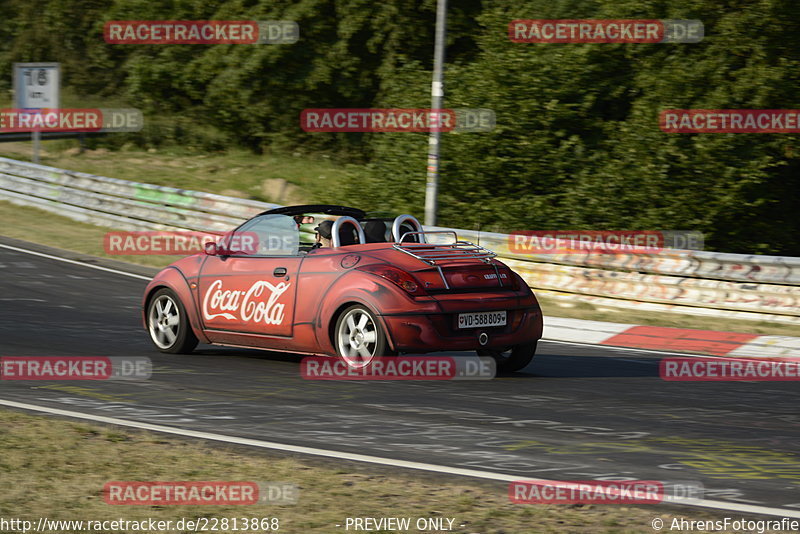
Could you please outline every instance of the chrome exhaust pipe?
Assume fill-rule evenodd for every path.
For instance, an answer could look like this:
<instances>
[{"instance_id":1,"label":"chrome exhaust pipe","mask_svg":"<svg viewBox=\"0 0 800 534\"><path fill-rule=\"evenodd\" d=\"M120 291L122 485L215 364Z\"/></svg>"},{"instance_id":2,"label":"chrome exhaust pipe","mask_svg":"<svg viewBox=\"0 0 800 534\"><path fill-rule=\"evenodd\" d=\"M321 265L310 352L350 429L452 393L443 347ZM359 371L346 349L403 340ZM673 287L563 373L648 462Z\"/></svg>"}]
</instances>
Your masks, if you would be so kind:
<instances>
[{"instance_id":1,"label":"chrome exhaust pipe","mask_svg":"<svg viewBox=\"0 0 800 534\"><path fill-rule=\"evenodd\" d=\"M484 346L488 343L489 337L485 332L479 333L478 340L481 346Z\"/></svg>"}]
</instances>

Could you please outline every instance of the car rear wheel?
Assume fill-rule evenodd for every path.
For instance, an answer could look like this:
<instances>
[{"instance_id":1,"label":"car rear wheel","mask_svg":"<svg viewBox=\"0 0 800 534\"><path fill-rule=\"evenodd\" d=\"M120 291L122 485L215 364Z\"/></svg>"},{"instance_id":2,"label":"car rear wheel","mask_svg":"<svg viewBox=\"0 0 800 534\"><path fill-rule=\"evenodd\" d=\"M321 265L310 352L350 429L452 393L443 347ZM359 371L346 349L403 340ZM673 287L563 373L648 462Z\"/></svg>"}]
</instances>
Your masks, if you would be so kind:
<instances>
[{"instance_id":1,"label":"car rear wheel","mask_svg":"<svg viewBox=\"0 0 800 534\"><path fill-rule=\"evenodd\" d=\"M379 322L369 309L361 305L355 305L348 308L339 316L335 328L335 345L338 357L342 359L350 368L363 368L369 365L374 358L388 355L388 346L385 334Z\"/></svg>"},{"instance_id":2,"label":"car rear wheel","mask_svg":"<svg viewBox=\"0 0 800 534\"><path fill-rule=\"evenodd\" d=\"M537 346L537 341L529 344L517 345L506 351L499 351L482 349L477 351L479 356L490 356L494 358L497 366L497 370L501 372L511 372L518 371L526 367L532 360L535 354Z\"/></svg>"},{"instance_id":3,"label":"car rear wheel","mask_svg":"<svg viewBox=\"0 0 800 534\"><path fill-rule=\"evenodd\" d=\"M191 329L185 309L180 300L171 289L163 288L155 293L149 302L147 311L148 325L148 331L152 341L158 350L165 353L189 353L198 345L198 340Z\"/></svg>"}]
</instances>

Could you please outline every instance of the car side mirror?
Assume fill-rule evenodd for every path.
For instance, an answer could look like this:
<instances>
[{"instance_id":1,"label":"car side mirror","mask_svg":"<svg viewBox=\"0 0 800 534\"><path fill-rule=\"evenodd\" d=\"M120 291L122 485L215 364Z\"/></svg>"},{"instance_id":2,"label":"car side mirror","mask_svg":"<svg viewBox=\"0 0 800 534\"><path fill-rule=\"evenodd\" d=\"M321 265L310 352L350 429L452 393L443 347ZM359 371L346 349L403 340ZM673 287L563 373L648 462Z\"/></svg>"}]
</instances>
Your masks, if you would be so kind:
<instances>
[{"instance_id":1,"label":"car side mirror","mask_svg":"<svg viewBox=\"0 0 800 534\"><path fill-rule=\"evenodd\" d=\"M230 256L232 252L229 245L229 241L224 238L217 242L209 241L205 246L205 251L208 256Z\"/></svg>"},{"instance_id":2,"label":"car side mirror","mask_svg":"<svg viewBox=\"0 0 800 534\"><path fill-rule=\"evenodd\" d=\"M205 243L204 251L206 255L213 256L220 255L220 250L216 243L212 241L208 241L210 242Z\"/></svg>"}]
</instances>

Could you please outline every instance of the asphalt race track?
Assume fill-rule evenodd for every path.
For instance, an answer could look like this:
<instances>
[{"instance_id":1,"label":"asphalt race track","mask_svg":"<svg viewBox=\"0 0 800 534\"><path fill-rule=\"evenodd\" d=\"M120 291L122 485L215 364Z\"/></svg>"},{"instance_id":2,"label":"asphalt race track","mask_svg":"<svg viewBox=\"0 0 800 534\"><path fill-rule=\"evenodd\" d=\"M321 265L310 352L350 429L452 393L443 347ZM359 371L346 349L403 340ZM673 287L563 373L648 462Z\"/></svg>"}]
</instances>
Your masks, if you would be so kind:
<instances>
[{"instance_id":1,"label":"asphalt race track","mask_svg":"<svg viewBox=\"0 0 800 534\"><path fill-rule=\"evenodd\" d=\"M144 382L96 381L66 382L0 381L0 399L162 425L304 446L511 475L517 477L565 480L622 479L702 482L706 498L741 505L779 507L792 514L800 513L800 393L797 382L663 382L658 376L658 362L663 353L543 342L533 363L522 372L488 381L372 382L307 381L299 376L299 356L200 345L192 356L168 356L155 351L140 324L139 302L147 281L0 247L0 356L145 356L153 359L153 379Z\"/></svg>"}]
</instances>

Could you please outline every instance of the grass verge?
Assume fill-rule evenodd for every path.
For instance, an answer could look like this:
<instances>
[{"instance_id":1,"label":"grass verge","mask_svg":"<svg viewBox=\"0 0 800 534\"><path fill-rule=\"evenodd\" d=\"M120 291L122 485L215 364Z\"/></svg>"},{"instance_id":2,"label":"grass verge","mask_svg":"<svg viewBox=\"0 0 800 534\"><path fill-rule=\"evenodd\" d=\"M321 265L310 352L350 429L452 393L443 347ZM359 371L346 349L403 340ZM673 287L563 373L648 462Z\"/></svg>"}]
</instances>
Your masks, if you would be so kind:
<instances>
[{"instance_id":1,"label":"grass verge","mask_svg":"<svg viewBox=\"0 0 800 534\"><path fill-rule=\"evenodd\" d=\"M342 533L346 517L412 517L453 517L456 533L507 534L537 532L620 533L649 531L652 519L659 516L668 526L674 517L689 516L694 520L721 518L723 513L686 509L684 513L658 506L590 505L520 505L509 503L503 484L473 483L467 479L457 482L442 482L406 471L383 474L369 466L353 464L314 464L295 458L166 437L157 434L81 423L0 410L0 468L4 489L0 502L0 517L32 520L35 524L40 516L53 520L116 520L140 521L149 518L175 521L181 518L278 517L282 533ZM104 503L101 488L109 481L152 481L224 481L289 482L299 486L299 504L279 506L115 506Z\"/></svg>"},{"instance_id":2,"label":"grass verge","mask_svg":"<svg viewBox=\"0 0 800 534\"><path fill-rule=\"evenodd\" d=\"M104 176L284 204L328 202L342 180L366 173L365 167L354 165L337 165L324 156L314 157L297 152L290 155L257 155L241 150L232 150L224 153L202 154L179 148L163 149L110 151L106 149L88 150L79 154L77 140L43 140L40 164ZM27 161L31 160L31 148L29 142L0 143L0 156Z\"/></svg>"},{"instance_id":3,"label":"grass verge","mask_svg":"<svg viewBox=\"0 0 800 534\"><path fill-rule=\"evenodd\" d=\"M104 235L112 229L81 223L46 211L24 206L18 206L8 202L0 201L0 235L72 251L153 267L163 267L180 258L180 256L118 255L110 255L104 252Z\"/></svg>"}]
</instances>

